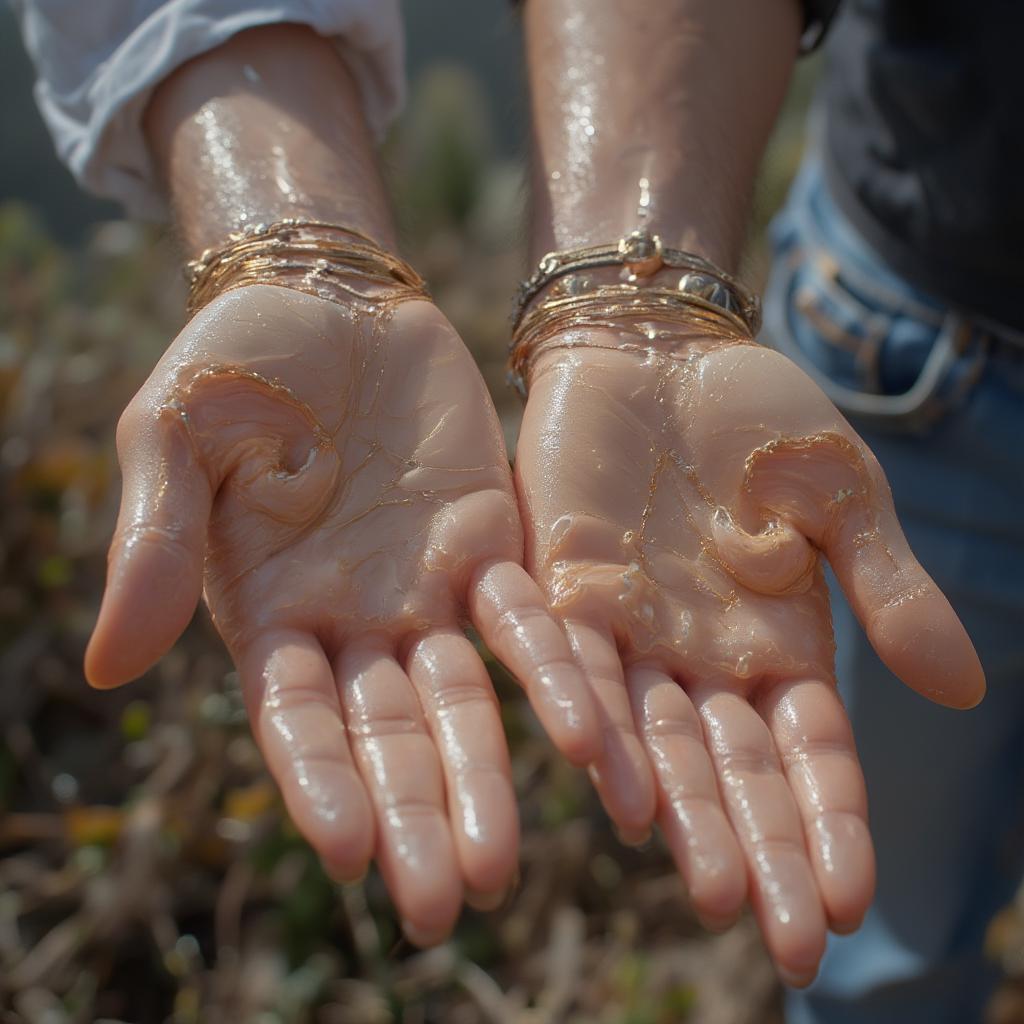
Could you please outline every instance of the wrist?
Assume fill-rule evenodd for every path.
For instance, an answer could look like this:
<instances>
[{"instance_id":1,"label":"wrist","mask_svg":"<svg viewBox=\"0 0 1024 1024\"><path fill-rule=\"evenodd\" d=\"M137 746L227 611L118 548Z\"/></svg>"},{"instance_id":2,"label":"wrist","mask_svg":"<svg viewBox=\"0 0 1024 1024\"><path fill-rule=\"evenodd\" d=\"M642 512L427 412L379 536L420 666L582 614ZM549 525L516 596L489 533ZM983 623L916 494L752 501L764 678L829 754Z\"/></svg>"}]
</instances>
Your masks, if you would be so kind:
<instances>
[{"instance_id":1,"label":"wrist","mask_svg":"<svg viewBox=\"0 0 1024 1024\"><path fill-rule=\"evenodd\" d=\"M157 86L144 115L144 128L150 152L164 179L184 248L193 257L251 225L296 218L347 224L386 248L395 248L395 234L358 88L335 44L302 25L275 24L240 32L224 44L187 62Z\"/></svg>"}]
</instances>

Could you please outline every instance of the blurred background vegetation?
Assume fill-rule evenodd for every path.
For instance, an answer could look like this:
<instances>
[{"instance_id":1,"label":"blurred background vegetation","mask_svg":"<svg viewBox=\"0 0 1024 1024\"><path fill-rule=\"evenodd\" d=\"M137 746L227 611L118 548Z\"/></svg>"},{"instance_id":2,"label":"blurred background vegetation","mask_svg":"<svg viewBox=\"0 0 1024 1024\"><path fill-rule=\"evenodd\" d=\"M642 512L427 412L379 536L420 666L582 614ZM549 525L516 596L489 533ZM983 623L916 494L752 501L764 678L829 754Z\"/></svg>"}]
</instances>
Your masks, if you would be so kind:
<instances>
[{"instance_id":1,"label":"blurred background vegetation","mask_svg":"<svg viewBox=\"0 0 1024 1024\"><path fill-rule=\"evenodd\" d=\"M102 587L105 549L119 497L112 431L119 413L182 322L183 292L175 249L162 228L125 223L114 206L82 196L59 164L31 101L31 73L8 10L0 8L0 364L0 1018L12 1024L255 1022L265 1024L771 1024L780 1020L775 978L749 919L724 936L708 936L696 925L670 861L657 840L636 851L618 844L582 775L553 755L517 690L496 665L523 819L520 883L503 908L489 914L466 911L451 943L423 954L404 943L378 876L344 888L331 883L287 819L250 738L233 670L204 612L169 656L137 685L110 694L89 691L79 667ZM504 0L451 0L442 6L408 3L410 103L384 154L408 254L477 356L512 438L519 409L502 384L509 295L525 265L523 211L525 113L517 26ZM801 150L803 117L817 69L805 61L771 147L758 193L748 273L763 274L762 226L784 195ZM1005 920L999 949L1022 948L1013 920Z\"/></svg>"}]
</instances>

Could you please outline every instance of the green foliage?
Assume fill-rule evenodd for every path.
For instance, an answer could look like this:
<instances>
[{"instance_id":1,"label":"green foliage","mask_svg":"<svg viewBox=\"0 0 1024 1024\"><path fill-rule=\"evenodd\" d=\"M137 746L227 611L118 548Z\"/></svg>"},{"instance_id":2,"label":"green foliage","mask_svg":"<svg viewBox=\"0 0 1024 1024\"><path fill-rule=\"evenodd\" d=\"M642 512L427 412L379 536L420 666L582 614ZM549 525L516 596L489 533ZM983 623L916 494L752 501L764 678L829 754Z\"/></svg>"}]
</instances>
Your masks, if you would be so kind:
<instances>
[{"instance_id":1,"label":"green foliage","mask_svg":"<svg viewBox=\"0 0 1024 1024\"><path fill-rule=\"evenodd\" d=\"M458 65L434 65L425 73L415 89L408 109L390 146L390 160L401 167L401 175L395 175L394 189L400 214L419 232L429 232L440 227L463 227L479 198L485 173L491 161L491 141L485 101L478 82Z\"/></svg>"}]
</instances>

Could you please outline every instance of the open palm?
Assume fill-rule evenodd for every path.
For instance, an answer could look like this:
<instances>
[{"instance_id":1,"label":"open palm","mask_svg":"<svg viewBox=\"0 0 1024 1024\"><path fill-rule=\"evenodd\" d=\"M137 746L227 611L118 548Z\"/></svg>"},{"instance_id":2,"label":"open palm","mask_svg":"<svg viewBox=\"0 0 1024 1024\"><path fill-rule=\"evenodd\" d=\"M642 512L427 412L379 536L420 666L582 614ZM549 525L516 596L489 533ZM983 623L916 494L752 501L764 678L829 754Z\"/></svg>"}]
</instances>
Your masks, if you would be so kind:
<instances>
[{"instance_id":1,"label":"open palm","mask_svg":"<svg viewBox=\"0 0 1024 1024\"><path fill-rule=\"evenodd\" d=\"M442 938L454 923L464 893L492 900L515 874L517 822L506 747L488 675L460 624L468 615L492 649L523 682L545 725L567 755L582 763L596 755L601 734L582 677L536 586L521 568L522 538L501 431L482 380L453 328L428 301L414 300L387 309L369 300L346 306L270 285L227 292L204 309L178 337L123 416L117 438L125 485L103 606L87 657L87 674L96 685L115 685L138 675L166 651L187 623L202 592L240 673L254 731L294 819L338 878L358 877L375 853L411 938L424 944Z\"/></svg>"},{"instance_id":2,"label":"open palm","mask_svg":"<svg viewBox=\"0 0 1024 1024\"><path fill-rule=\"evenodd\" d=\"M847 718L836 692L828 594L820 555L827 557L882 659L909 685L941 703L964 707L979 701L985 685L975 653L954 612L910 552L895 516L887 484L873 456L818 388L788 360L756 345L694 338L673 356L622 350L615 330L602 328L537 357L518 450L517 483L527 537L527 563L566 629L602 715L607 743L590 771L608 812L627 837L641 837L655 818L665 834L699 915L714 927L729 923L749 895L770 950L788 982L805 985L815 974L828 926L842 932L856 928L871 899L875 877L864 784Z\"/></svg>"}]
</instances>

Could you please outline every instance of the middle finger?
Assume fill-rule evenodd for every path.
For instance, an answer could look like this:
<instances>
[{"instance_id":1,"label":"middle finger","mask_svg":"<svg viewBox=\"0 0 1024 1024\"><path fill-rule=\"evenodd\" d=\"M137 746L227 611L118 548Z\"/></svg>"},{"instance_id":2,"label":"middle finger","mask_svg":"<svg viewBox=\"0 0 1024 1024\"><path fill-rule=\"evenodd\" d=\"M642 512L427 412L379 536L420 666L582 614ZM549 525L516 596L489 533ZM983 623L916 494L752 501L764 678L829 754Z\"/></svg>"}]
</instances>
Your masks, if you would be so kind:
<instances>
[{"instance_id":1,"label":"middle finger","mask_svg":"<svg viewBox=\"0 0 1024 1024\"><path fill-rule=\"evenodd\" d=\"M445 804L445 791L440 761L411 682L390 652L370 641L356 642L337 657L335 671L341 702L356 761L376 811L378 836L378 859L385 882L403 918L403 927L409 940L421 946L434 944L448 935L458 915L462 898L462 887Z\"/></svg>"},{"instance_id":2,"label":"middle finger","mask_svg":"<svg viewBox=\"0 0 1024 1024\"><path fill-rule=\"evenodd\" d=\"M516 871L518 844L518 817L507 749L496 698L486 670L473 645L460 631L441 628L416 639L405 662L409 677L419 696L440 756L446 780L451 825L464 878L474 896L474 904L483 908L500 900Z\"/></svg>"}]
</instances>

